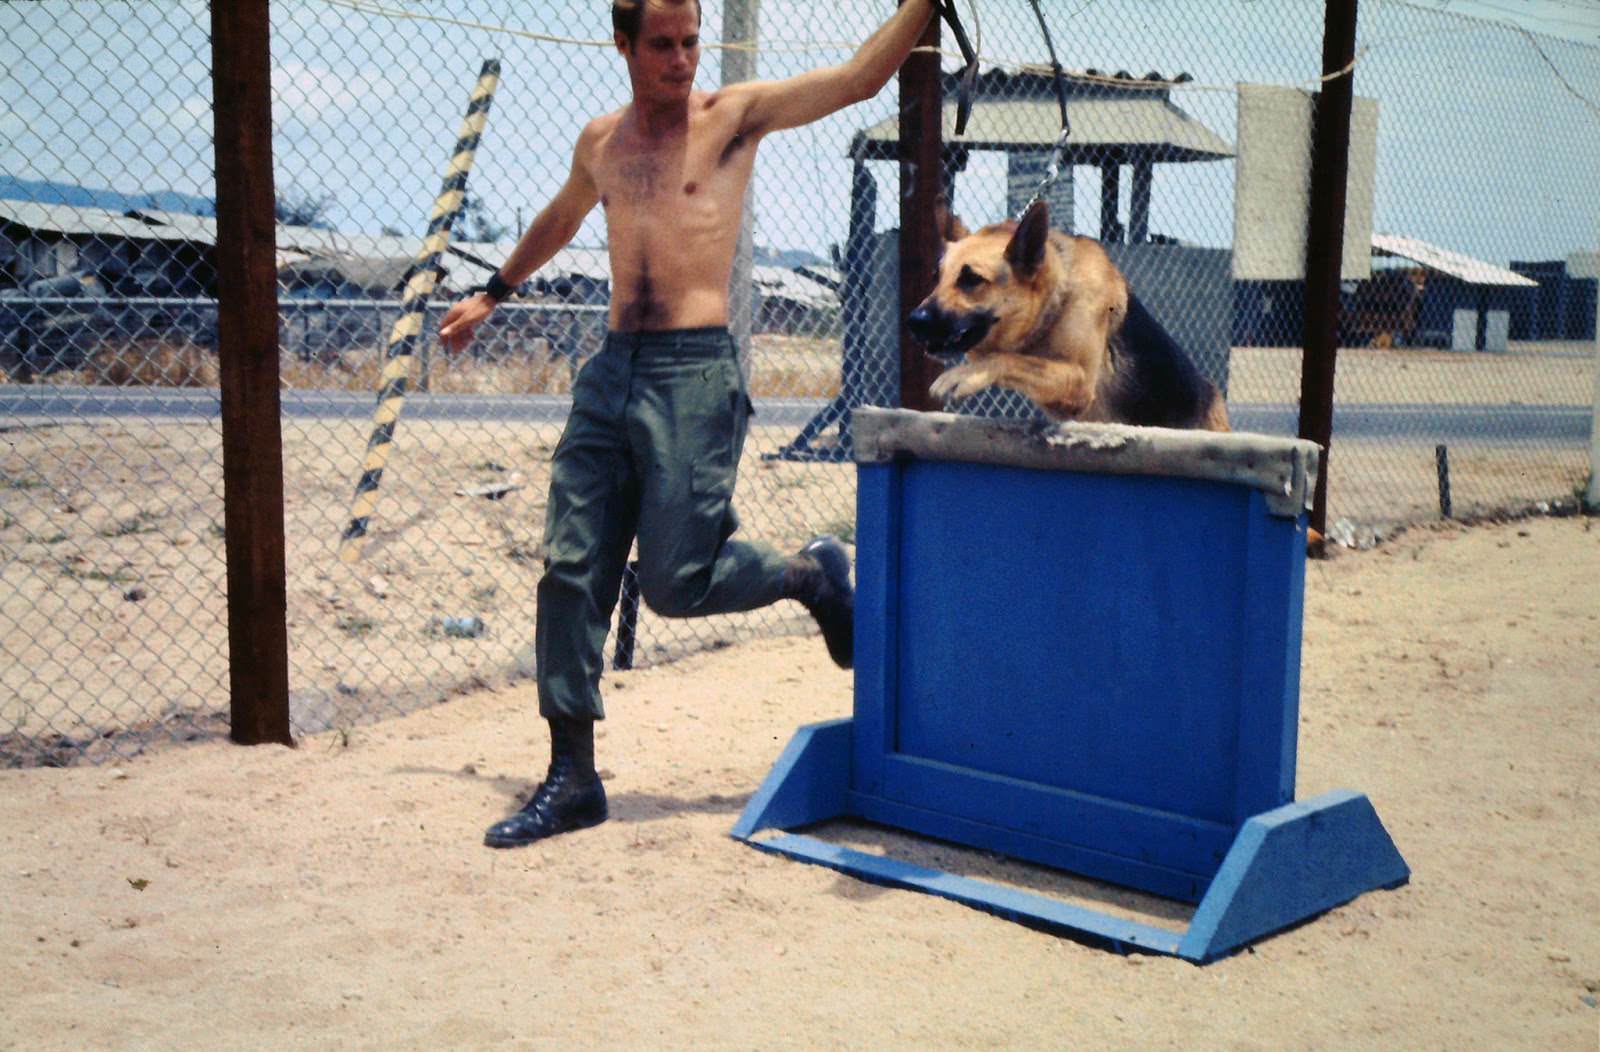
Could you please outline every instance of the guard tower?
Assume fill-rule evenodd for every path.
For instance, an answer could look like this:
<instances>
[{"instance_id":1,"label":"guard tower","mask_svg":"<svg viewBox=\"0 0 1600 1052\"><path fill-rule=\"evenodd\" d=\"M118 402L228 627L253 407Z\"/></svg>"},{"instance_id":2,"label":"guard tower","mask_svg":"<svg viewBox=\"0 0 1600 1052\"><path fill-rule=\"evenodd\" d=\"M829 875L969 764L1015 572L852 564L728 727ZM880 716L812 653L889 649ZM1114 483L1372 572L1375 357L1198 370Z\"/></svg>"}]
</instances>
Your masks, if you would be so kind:
<instances>
[{"instance_id":1,"label":"guard tower","mask_svg":"<svg viewBox=\"0 0 1600 1052\"><path fill-rule=\"evenodd\" d=\"M1153 72L1138 80L1125 71L1104 75L1092 70L1065 78L1071 130L1062 175L1048 201L1054 226L1071 233L1075 194L1071 167L1092 166L1101 172L1100 238L1115 263L1127 274L1147 308L1194 357L1204 373L1226 393L1231 310L1230 252L1180 245L1150 233L1149 220L1156 165L1228 160L1234 156L1231 145L1171 101L1171 87L1192 80L1187 73L1168 78ZM899 295L896 232L873 233L877 188L868 163L897 161L898 120L892 116L857 133L849 150L853 163L851 210L842 260L843 349L840 393L771 458L849 462L852 456L849 414L857 405L896 406L899 392ZM976 151L998 152L1007 155L1007 212L1014 215L1039 184L1061 129L1051 70L1046 67L1025 67L1017 74L994 69L978 77L973 92L974 104L965 135L955 139L958 76L944 74L941 136L945 200L960 214L957 180ZM983 392L962 409L977 415L1027 417L1033 412L1023 399L1004 392ZM1127 220L1118 211L1123 169L1128 169L1132 183ZM1003 217L962 216L974 227ZM826 431L837 424L838 440L821 440Z\"/></svg>"}]
</instances>

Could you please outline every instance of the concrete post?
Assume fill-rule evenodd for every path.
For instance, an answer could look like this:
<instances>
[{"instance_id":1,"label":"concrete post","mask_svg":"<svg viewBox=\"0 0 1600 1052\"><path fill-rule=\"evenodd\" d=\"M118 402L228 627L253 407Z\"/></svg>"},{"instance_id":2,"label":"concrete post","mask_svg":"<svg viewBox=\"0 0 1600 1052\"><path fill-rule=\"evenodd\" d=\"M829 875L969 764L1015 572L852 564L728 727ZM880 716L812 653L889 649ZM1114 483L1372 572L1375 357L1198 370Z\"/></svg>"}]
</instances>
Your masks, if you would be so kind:
<instances>
[{"instance_id":1,"label":"concrete post","mask_svg":"<svg viewBox=\"0 0 1600 1052\"><path fill-rule=\"evenodd\" d=\"M753 276L753 229L754 177L747 188L743 204L741 225L729 286L729 326L744 369L749 370L748 358L753 327L754 299ZM722 37L725 44L755 45L758 34L759 0L724 0ZM757 62L755 51L738 47L724 49L721 58L721 83L725 85L755 79Z\"/></svg>"}]
</instances>

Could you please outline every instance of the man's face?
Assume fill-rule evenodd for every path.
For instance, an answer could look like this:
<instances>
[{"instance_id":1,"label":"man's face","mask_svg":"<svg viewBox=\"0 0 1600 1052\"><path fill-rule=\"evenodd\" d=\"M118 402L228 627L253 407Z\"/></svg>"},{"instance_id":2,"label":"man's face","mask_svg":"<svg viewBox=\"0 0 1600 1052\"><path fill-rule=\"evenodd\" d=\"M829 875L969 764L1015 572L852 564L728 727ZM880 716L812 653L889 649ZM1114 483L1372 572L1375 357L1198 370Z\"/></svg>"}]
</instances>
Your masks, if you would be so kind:
<instances>
[{"instance_id":1,"label":"man's face","mask_svg":"<svg viewBox=\"0 0 1600 1052\"><path fill-rule=\"evenodd\" d=\"M630 48L625 37L620 33L616 35L617 45L626 57L636 97L641 96L658 101L686 100L691 92L700 55L699 16L696 4L692 1L680 4L646 3L636 44Z\"/></svg>"}]
</instances>

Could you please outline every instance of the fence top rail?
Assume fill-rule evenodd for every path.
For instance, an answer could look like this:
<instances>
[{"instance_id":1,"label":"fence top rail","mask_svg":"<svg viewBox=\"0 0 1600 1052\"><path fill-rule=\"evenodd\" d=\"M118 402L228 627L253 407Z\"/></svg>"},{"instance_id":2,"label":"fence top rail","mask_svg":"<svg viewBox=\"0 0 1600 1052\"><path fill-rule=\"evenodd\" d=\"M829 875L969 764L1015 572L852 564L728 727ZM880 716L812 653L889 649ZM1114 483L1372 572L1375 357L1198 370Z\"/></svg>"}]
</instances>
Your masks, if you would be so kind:
<instances>
[{"instance_id":1,"label":"fence top rail","mask_svg":"<svg viewBox=\"0 0 1600 1052\"><path fill-rule=\"evenodd\" d=\"M388 309L399 308L403 302L398 299L343 299L284 297L279 300L280 310L292 307L326 307ZM608 312L609 306L602 304L535 303L516 303L507 301L496 307L496 314L529 313L603 314ZM455 299L429 299L426 305L428 310L446 308L454 303Z\"/></svg>"},{"instance_id":2,"label":"fence top rail","mask_svg":"<svg viewBox=\"0 0 1600 1052\"><path fill-rule=\"evenodd\" d=\"M133 306L202 306L215 308L218 300L208 297L157 297L83 296L0 296L0 309L22 307L59 307L112 305Z\"/></svg>"},{"instance_id":3,"label":"fence top rail","mask_svg":"<svg viewBox=\"0 0 1600 1052\"><path fill-rule=\"evenodd\" d=\"M157 306L216 307L218 300L210 297L154 297L50 296L44 297L0 296L0 308L95 306ZM279 309L304 308L392 309L402 306L400 299L351 299L280 297ZM497 307L497 313L559 313L598 314L607 312L609 308L602 304L522 303L506 302ZM446 308L453 303L453 299L432 299L427 302L428 309Z\"/></svg>"}]
</instances>

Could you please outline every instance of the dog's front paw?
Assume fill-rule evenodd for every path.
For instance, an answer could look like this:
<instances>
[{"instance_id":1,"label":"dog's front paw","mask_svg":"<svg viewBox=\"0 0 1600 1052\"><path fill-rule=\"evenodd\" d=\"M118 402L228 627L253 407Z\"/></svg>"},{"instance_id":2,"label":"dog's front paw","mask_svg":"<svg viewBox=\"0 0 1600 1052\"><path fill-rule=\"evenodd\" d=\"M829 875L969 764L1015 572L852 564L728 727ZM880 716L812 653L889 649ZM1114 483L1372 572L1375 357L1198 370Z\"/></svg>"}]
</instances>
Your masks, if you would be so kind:
<instances>
[{"instance_id":1,"label":"dog's front paw","mask_svg":"<svg viewBox=\"0 0 1600 1052\"><path fill-rule=\"evenodd\" d=\"M967 365L959 365L946 370L934 379L929 388L930 393L934 398L946 403L959 396L954 393L965 377L971 373L971 367Z\"/></svg>"},{"instance_id":2,"label":"dog's front paw","mask_svg":"<svg viewBox=\"0 0 1600 1052\"><path fill-rule=\"evenodd\" d=\"M996 378L984 371L975 371L960 380L955 386L951 396L956 399L962 399L970 397L994 385Z\"/></svg>"},{"instance_id":3,"label":"dog's front paw","mask_svg":"<svg viewBox=\"0 0 1600 1052\"><path fill-rule=\"evenodd\" d=\"M951 369L941 374L930 386L930 393L946 403L970 397L992 385L994 380L987 372L969 365L963 365Z\"/></svg>"}]
</instances>

